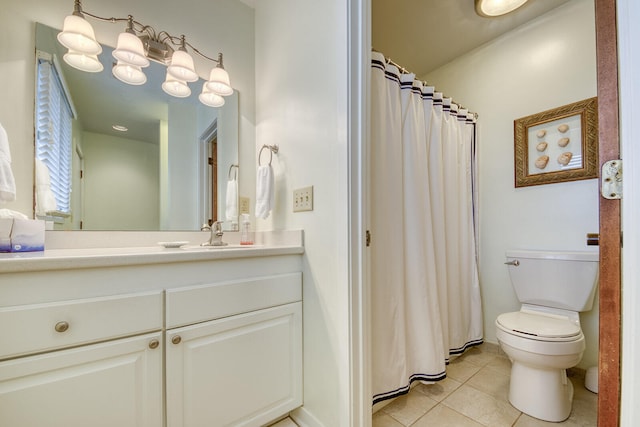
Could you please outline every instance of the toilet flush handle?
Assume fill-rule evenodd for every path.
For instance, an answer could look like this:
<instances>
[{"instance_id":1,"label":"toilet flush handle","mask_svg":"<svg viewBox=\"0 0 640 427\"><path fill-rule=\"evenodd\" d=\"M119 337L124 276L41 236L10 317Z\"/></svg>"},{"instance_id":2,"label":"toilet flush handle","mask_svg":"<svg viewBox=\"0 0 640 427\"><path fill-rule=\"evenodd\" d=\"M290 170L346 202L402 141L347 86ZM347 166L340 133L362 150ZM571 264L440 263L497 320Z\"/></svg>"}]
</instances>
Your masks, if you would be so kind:
<instances>
[{"instance_id":1,"label":"toilet flush handle","mask_svg":"<svg viewBox=\"0 0 640 427\"><path fill-rule=\"evenodd\" d=\"M519 260L516 259L516 260L505 262L504 264L508 265L512 265L516 267L518 267L520 264Z\"/></svg>"}]
</instances>

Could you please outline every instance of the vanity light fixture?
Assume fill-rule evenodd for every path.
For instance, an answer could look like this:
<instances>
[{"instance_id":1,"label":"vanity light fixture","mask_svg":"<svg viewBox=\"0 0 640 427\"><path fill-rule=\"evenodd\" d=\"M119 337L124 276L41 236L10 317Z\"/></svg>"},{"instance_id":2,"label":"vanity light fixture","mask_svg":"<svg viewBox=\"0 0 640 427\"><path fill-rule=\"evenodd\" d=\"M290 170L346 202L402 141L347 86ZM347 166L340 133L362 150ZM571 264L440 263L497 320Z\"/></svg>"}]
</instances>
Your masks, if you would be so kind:
<instances>
[{"instance_id":1,"label":"vanity light fixture","mask_svg":"<svg viewBox=\"0 0 640 427\"><path fill-rule=\"evenodd\" d=\"M86 72L99 72L104 69L98 58L103 49L95 38L95 32L85 16L101 21L114 23L119 22L126 22L127 26L124 32L120 34L113 55L116 61L112 68L113 75L122 82L133 85L142 85L148 80L142 69L148 66L151 60L167 65L167 76L161 88L170 95L177 97L187 97L192 93L187 83L197 81L198 77L191 54L187 50L187 46L193 52L217 64L211 71L209 80L205 82L199 98L206 106L218 107L224 104L224 97L233 93L228 74L224 68L222 52L217 59L206 56L187 41L184 35L177 37L163 31L158 32L152 27L134 20L130 14L127 18L106 18L97 16L83 10L81 0L74 0L74 12L65 18L63 28L57 37L59 42L69 50L63 58L70 66Z\"/></svg>"},{"instance_id":2,"label":"vanity light fixture","mask_svg":"<svg viewBox=\"0 0 640 427\"><path fill-rule=\"evenodd\" d=\"M503 15L513 11L525 4L529 0L475 0L475 9L477 14L484 17L495 17Z\"/></svg>"}]
</instances>

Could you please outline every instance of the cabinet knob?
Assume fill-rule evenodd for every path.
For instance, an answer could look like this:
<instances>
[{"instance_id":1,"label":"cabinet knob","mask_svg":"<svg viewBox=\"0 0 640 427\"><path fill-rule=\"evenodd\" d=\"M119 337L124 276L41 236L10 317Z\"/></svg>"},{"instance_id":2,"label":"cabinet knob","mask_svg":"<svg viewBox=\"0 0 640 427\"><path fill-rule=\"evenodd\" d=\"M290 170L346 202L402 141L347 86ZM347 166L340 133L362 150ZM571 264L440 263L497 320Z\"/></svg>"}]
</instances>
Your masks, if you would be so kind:
<instances>
[{"instance_id":1,"label":"cabinet knob","mask_svg":"<svg viewBox=\"0 0 640 427\"><path fill-rule=\"evenodd\" d=\"M61 321L55 324L55 330L60 333L62 333L68 330L69 326L69 323L65 321Z\"/></svg>"},{"instance_id":2,"label":"cabinet knob","mask_svg":"<svg viewBox=\"0 0 640 427\"><path fill-rule=\"evenodd\" d=\"M178 335L174 336L173 336L171 340L172 343L177 345L178 344L181 342L181 337Z\"/></svg>"},{"instance_id":3,"label":"cabinet knob","mask_svg":"<svg viewBox=\"0 0 640 427\"><path fill-rule=\"evenodd\" d=\"M149 342L149 347L150 349L154 349L158 348L159 344L159 341L156 339L154 339Z\"/></svg>"}]
</instances>

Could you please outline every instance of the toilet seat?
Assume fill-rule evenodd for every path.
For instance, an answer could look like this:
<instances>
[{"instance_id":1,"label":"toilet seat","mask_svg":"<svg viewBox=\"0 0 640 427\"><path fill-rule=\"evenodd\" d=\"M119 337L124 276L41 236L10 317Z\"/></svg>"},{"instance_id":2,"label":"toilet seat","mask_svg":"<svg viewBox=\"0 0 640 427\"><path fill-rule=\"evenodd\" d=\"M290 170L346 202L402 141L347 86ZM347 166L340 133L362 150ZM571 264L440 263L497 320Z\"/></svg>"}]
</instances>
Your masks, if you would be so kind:
<instances>
[{"instance_id":1,"label":"toilet seat","mask_svg":"<svg viewBox=\"0 0 640 427\"><path fill-rule=\"evenodd\" d=\"M571 341L578 339L583 335L579 325L565 318L519 311L517 312L504 313L498 316L495 324L502 330L510 334L534 340L545 341L558 341L562 342Z\"/></svg>"}]
</instances>

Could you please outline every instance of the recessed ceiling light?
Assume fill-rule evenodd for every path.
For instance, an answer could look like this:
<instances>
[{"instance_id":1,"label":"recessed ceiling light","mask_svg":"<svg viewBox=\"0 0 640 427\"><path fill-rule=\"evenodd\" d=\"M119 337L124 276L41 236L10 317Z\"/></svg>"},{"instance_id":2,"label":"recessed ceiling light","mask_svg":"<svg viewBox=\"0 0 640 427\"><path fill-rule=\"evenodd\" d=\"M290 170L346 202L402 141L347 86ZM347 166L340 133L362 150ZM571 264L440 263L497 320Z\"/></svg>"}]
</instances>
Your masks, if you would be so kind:
<instances>
[{"instance_id":1,"label":"recessed ceiling light","mask_svg":"<svg viewBox=\"0 0 640 427\"><path fill-rule=\"evenodd\" d=\"M478 15L485 17L497 17L509 13L522 6L528 0L475 0L475 8Z\"/></svg>"},{"instance_id":2,"label":"recessed ceiling light","mask_svg":"<svg viewBox=\"0 0 640 427\"><path fill-rule=\"evenodd\" d=\"M116 124L112 125L112 128L117 131L124 132L128 131L128 128L124 126L120 125L114 125Z\"/></svg>"}]
</instances>

